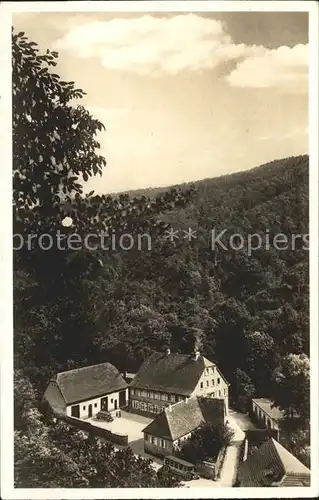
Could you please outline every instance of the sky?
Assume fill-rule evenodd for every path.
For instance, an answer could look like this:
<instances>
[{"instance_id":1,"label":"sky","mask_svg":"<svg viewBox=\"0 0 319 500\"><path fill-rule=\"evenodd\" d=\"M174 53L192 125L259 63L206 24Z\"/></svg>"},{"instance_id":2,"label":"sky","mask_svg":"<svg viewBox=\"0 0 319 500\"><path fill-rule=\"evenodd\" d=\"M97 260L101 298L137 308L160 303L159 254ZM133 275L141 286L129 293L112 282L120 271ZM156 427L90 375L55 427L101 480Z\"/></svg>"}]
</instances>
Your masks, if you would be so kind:
<instances>
[{"instance_id":1,"label":"sky","mask_svg":"<svg viewBox=\"0 0 319 500\"><path fill-rule=\"evenodd\" d=\"M76 86L87 92L82 104L104 123L107 130L98 135L102 153L107 161L103 176L90 179L85 185L85 191L93 190L97 193L108 193L148 187L165 186L217 176L251 168L275 159L308 153L308 19L306 13L229 12L181 13L61 13L43 12L13 14L13 24L15 29L26 33L29 38L38 43L43 53L48 48L59 52L58 66L54 70L65 80L76 81Z\"/></svg>"}]
</instances>

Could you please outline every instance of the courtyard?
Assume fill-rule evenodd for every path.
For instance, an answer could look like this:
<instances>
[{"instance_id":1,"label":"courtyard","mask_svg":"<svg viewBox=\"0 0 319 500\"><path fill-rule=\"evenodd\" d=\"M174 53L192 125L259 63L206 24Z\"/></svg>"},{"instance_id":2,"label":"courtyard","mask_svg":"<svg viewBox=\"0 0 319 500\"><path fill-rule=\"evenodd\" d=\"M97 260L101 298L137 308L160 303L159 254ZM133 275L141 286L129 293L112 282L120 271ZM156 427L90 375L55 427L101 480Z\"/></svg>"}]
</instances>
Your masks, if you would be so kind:
<instances>
[{"instance_id":1,"label":"courtyard","mask_svg":"<svg viewBox=\"0 0 319 500\"><path fill-rule=\"evenodd\" d=\"M128 444L132 449L135 454L139 455L152 460L155 468L158 468L162 466L163 462L162 460L144 452L144 441L143 430L153 419L139 415L130 413L121 410L121 417L117 417L113 415L114 420L111 422L100 421L93 417L87 420L93 424L93 425L107 429L112 432L122 434L128 434ZM117 444L116 447L120 447Z\"/></svg>"}]
</instances>

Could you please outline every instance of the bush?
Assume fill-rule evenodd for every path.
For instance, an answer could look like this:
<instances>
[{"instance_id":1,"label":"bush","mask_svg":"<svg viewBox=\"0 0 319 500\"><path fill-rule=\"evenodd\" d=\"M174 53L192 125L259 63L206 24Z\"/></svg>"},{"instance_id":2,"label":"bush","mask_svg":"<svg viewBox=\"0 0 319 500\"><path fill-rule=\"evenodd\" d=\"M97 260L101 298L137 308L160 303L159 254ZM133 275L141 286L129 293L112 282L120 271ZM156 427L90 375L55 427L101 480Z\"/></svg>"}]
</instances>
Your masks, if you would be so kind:
<instances>
[{"instance_id":1,"label":"bush","mask_svg":"<svg viewBox=\"0 0 319 500\"><path fill-rule=\"evenodd\" d=\"M114 419L111 414L107 411L99 411L96 416L97 420L102 420L108 422L112 422Z\"/></svg>"},{"instance_id":2,"label":"bush","mask_svg":"<svg viewBox=\"0 0 319 500\"><path fill-rule=\"evenodd\" d=\"M192 433L191 437L184 441L180 449L176 451L177 455L181 458L190 462L198 464L205 460L215 461L221 448L228 445L233 437L234 431L227 425L214 426L210 423L206 423Z\"/></svg>"}]
</instances>

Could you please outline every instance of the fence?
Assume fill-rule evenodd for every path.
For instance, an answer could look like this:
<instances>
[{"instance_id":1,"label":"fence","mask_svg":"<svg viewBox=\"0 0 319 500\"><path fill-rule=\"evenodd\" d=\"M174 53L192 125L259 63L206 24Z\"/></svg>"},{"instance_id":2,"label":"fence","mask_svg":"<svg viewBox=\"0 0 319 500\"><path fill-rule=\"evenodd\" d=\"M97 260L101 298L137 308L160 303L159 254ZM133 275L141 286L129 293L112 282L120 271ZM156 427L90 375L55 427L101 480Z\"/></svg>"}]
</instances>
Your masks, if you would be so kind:
<instances>
[{"instance_id":1,"label":"fence","mask_svg":"<svg viewBox=\"0 0 319 500\"><path fill-rule=\"evenodd\" d=\"M215 465L215 469L214 480L217 481L220 477L221 472L226 454L227 446L223 446L219 452Z\"/></svg>"},{"instance_id":2,"label":"fence","mask_svg":"<svg viewBox=\"0 0 319 500\"><path fill-rule=\"evenodd\" d=\"M128 445L128 434L121 434L112 432L109 430L92 424L92 423L73 417L68 416L64 416L63 419L68 423L82 430L91 434L105 439L115 444L126 446Z\"/></svg>"},{"instance_id":3,"label":"fence","mask_svg":"<svg viewBox=\"0 0 319 500\"><path fill-rule=\"evenodd\" d=\"M203 477L209 479L215 479L215 463L207 462L208 461L203 461L202 463L196 466L196 471Z\"/></svg>"}]
</instances>

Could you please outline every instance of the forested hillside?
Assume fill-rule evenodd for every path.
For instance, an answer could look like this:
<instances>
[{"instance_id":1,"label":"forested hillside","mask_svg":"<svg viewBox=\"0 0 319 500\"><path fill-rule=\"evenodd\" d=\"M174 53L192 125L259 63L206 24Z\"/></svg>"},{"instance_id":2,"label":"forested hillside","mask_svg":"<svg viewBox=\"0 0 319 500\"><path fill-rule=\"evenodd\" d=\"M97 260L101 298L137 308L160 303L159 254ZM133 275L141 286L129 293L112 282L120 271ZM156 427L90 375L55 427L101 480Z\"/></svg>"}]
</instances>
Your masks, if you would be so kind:
<instances>
[{"instance_id":1,"label":"forested hillside","mask_svg":"<svg viewBox=\"0 0 319 500\"><path fill-rule=\"evenodd\" d=\"M153 350L162 350L169 346L172 351L190 353L196 346L209 359L217 363L231 385L231 405L246 412L251 395L273 398L292 420L297 418L299 432L307 430L309 414L309 316L308 253L301 238L296 239L296 249L281 250L263 245L257 250L211 247L211 230L226 231L225 239L235 232L246 240L249 234L257 233L271 237L283 232L290 242L293 234L307 235L308 231L308 156L278 160L253 170L165 190L124 194L117 197L83 195L79 177L86 179L101 172L106 161L94 151L100 147L94 136L104 126L82 107L72 104L84 94L71 83L63 82L48 70L56 64L57 53L52 52L39 56L33 42L29 42L23 33L13 36L13 168L14 232L24 235L56 234L57 229L83 235L109 228L134 235L141 231L151 236L151 249L77 251L52 248L46 252L34 246L14 251L14 315L16 463L19 471L33 471L28 476L16 475L17 485L55 486L54 480L67 465L71 477L76 467L75 485L96 485L97 478L88 479L87 471L79 464L75 451L72 460L67 457L66 430L52 431L41 419L37 406L46 385L54 373L70 368L108 361L121 370L136 371L145 357ZM120 485L148 482L149 464L142 460L134 462ZM42 461L51 446L52 456L60 456L51 477L43 477ZM180 237L170 242L165 231L173 225ZM190 242L182 236L189 227L198 232ZM63 228L61 222L66 215L73 219L72 228ZM111 467L128 458L113 454ZM161 485L155 477L152 485ZM69 433L69 440L78 439ZM94 456L94 442L90 453Z\"/></svg>"}]
</instances>

